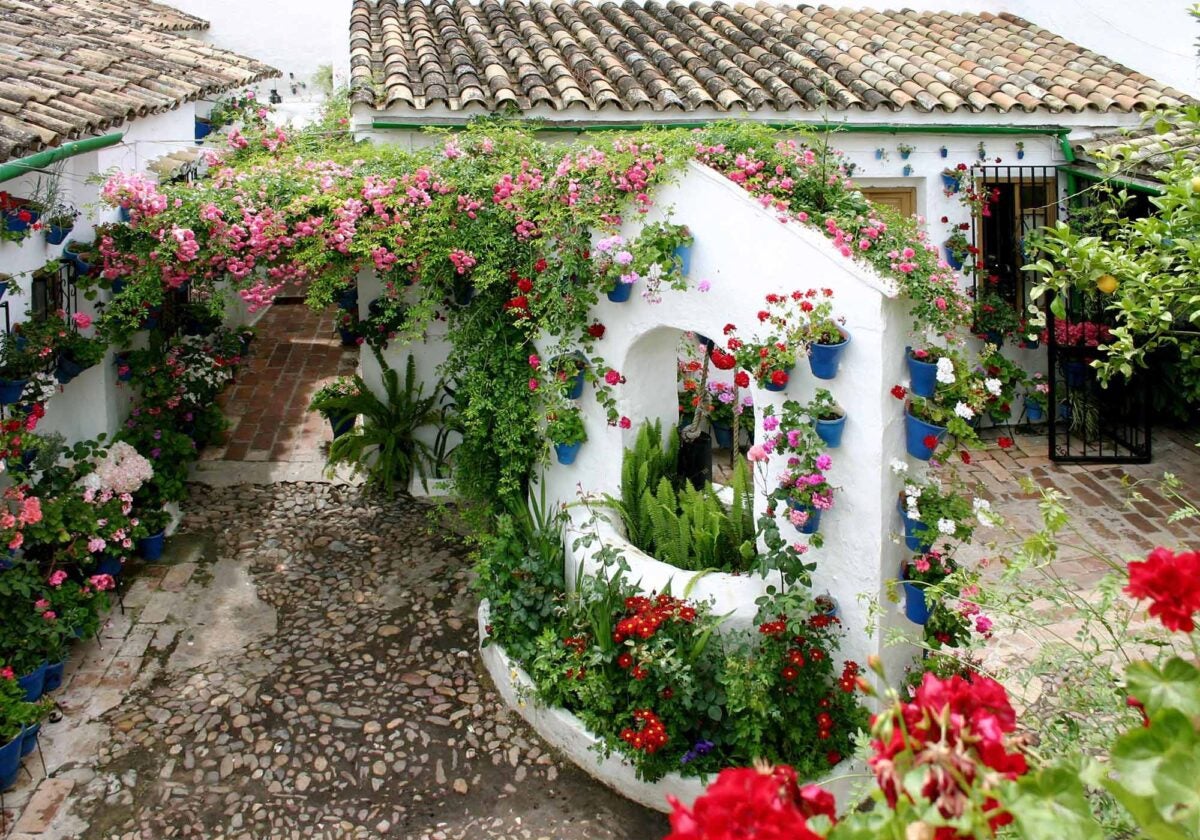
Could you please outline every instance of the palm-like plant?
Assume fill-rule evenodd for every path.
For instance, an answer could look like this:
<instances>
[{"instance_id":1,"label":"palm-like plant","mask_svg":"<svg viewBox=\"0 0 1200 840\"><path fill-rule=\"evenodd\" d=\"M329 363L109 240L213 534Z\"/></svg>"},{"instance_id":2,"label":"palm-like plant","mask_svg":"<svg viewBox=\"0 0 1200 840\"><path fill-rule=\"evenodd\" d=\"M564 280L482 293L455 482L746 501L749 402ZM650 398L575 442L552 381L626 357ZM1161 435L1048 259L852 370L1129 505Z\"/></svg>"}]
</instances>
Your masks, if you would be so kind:
<instances>
[{"instance_id":1,"label":"palm-like plant","mask_svg":"<svg viewBox=\"0 0 1200 840\"><path fill-rule=\"evenodd\" d=\"M382 376L386 399L380 399L359 379L359 393L322 401L321 410L334 414L355 416L362 415L364 422L349 433L338 438L331 444L327 460L328 468L343 463L350 464L355 472L365 472L367 485L393 497L396 484L406 489L414 471L423 478L426 464L433 456L432 448L416 436L416 430L437 420L435 407L441 387L440 382L429 397L425 395L423 386L416 378L414 357L408 356L403 387L396 370L384 364Z\"/></svg>"}]
</instances>

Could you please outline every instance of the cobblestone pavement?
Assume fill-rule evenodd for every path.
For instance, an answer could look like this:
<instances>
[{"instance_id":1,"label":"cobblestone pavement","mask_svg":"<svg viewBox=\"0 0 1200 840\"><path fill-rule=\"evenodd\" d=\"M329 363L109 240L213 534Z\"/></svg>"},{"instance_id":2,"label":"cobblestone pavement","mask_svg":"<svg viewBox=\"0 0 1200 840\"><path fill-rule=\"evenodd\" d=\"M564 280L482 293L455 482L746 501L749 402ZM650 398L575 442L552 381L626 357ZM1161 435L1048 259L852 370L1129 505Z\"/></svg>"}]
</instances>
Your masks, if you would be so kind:
<instances>
[{"instance_id":1,"label":"cobblestone pavement","mask_svg":"<svg viewBox=\"0 0 1200 840\"><path fill-rule=\"evenodd\" d=\"M13 838L36 838L374 838L552 838L556 840L662 837L666 820L611 793L553 754L500 701L481 674L465 551L432 533L428 510L414 503L367 504L355 489L325 484L282 484L264 487L194 488L181 535L170 540L171 564L134 569L123 616L117 611L98 644L84 645L60 694L65 720L44 727L45 758L54 778L44 779L36 762L6 803L20 815Z\"/></svg>"},{"instance_id":2,"label":"cobblestone pavement","mask_svg":"<svg viewBox=\"0 0 1200 840\"><path fill-rule=\"evenodd\" d=\"M257 323L258 338L252 346L250 361L240 373L237 380L218 400L231 424L224 445L207 447L203 460L306 463L324 461L321 444L333 438L327 423L317 414L306 411L312 395L322 384L337 375L354 373L358 360L358 348L343 348L334 329L334 309L316 313L301 302L272 305Z\"/></svg>"}]
</instances>

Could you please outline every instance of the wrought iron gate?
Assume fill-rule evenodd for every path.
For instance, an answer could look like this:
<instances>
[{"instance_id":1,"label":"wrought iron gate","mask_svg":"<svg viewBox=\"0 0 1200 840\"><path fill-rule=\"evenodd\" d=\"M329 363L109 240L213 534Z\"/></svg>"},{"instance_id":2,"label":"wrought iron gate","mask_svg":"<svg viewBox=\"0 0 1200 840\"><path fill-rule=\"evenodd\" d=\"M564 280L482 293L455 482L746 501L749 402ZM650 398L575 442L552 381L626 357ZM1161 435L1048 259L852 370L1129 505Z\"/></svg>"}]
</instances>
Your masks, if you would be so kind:
<instances>
[{"instance_id":1,"label":"wrought iron gate","mask_svg":"<svg viewBox=\"0 0 1200 840\"><path fill-rule=\"evenodd\" d=\"M1049 457L1056 462L1091 463L1145 463L1151 461L1151 437L1149 399L1145 386L1146 377L1114 377L1103 387L1090 363L1101 355L1094 345L1104 342L1103 332L1114 325L1112 319L1100 306L1088 307L1080 300L1072 300L1066 306L1066 320L1057 320L1047 307L1050 401L1048 416Z\"/></svg>"}]
</instances>

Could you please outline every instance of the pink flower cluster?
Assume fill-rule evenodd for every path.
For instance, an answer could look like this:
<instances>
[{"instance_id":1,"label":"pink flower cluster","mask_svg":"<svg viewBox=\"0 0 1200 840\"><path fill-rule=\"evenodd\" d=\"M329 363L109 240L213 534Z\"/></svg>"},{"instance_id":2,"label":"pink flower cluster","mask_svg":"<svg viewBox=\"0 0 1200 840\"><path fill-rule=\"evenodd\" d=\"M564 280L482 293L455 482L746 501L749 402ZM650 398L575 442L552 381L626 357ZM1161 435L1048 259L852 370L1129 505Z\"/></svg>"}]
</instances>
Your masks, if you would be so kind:
<instances>
[{"instance_id":1,"label":"pink flower cluster","mask_svg":"<svg viewBox=\"0 0 1200 840\"><path fill-rule=\"evenodd\" d=\"M461 276L466 275L477 263L476 257L468 251L461 249L456 249L449 254L449 259L454 266L456 273Z\"/></svg>"},{"instance_id":2,"label":"pink flower cluster","mask_svg":"<svg viewBox=\"0 0 1200 840\"><path fill-rule=\"evenodd\" d=\"M139 174L130 174L118 172L106 180L101 190L101 198L110 205L134 211L145 217L153 216L164 211L167 206L167 199L162 193L158 192L156 183Z\"/></svg>"}]
</instances>

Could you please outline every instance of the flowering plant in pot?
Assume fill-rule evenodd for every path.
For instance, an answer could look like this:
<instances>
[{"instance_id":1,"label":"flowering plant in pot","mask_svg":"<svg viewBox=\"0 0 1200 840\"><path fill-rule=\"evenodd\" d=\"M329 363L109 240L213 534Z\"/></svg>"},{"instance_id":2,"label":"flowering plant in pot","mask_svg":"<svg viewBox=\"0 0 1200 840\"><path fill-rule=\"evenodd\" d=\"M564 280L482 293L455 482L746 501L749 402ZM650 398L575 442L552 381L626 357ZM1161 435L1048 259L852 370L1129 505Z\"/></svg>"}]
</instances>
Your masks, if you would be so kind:
<instances>
[{"instance_id":1,"label":"flowering plant in pot","mask_svg":"<svg viewBox=\"0 0 1200 840\"><path fill-rule=\"evenodd\" d=\"M984 391L984 410L996 423L1003 423L1009 419L1018 388L1025 386L1026 380L1024 370L1001 354L995 345L986 344L979 357L977 371L977 378L982 380Z\"/></svg>"},{"instance_id":2,"label":"flowering plant in pot","mask_svg":"<svg viewBox=\"0 0 1200 840\"><path fill-rule=\"evenodd\" d=\"M581 446L588 439L581 410L573 406L556 407L546 414L546 434L554 445L556 456L560 464L569 464L573 462Z\"/></svg>"},{"instance_id":3,"label":"flowering plant in pot","mask_svg":"<svg viewBox=\"0 0 1200 840\"><path fill-rule=\"evenodd\" d=\"M707 386L708 396L704 403L710 423L713 425L718 443L724 448L730 448L732 429L735 416L741 417L745 407L743 403L737 400L734 386L726 382L708 381Z\"/></svg>"},{"instance_id":4,"label":"flowering plant in pot","mask_svg":"<svg viewBox=\"0 0 1200 840\"><path fill-rule=\"evenodd\" d=\"M47 242L52 245L62 244L73 229L80 212L71 205L63 203L57 203L44 211L40 220L43 232Z\"/></svg>"},{"instance_id":5,"label":"flowering plant in pot","mask_svg":"<svg viewBox=\"0 0 1200 840\"><path fill-rule=\"evenodd\" d=\"M815 427L817 434L825 444L831 448L840 447L846 420L845 411L834 399L830 391L826 389L817 389L813 398L808 404L805 409Z\"/></svg>"},{"instance_id":6,"label":"flowering plant in pot","mask_svg":"<svg viewBox=\"0 0 1200 840\"><path fill-rule=\"evenodd\" d=\"M796 361L798 348L803 348L805 319L801 313L800 305L804 298L803 293L798 291L791 295L769 294L765 298L766 307L756 313L760 326L754 339L743 340L736 335L737 329L732 323L725 326L726 346L734 356L739 367L749 372L759 386L772 391L785 390Z\"/></svg>"},{"instance_id":7,"label":"flowering plant in pot","mask_svg":"<svg viewBox=\"0 0 1200 840\"><path fill-rule=\"evenodd\" d=\"M988 282L979 287L973 309L974 332L981 338L992 344L1000 345L1006 337L1016 334L1020 326L1020 317L1016 308L998 293L998 278L993 276L988 278Z\"/></svg>"},{"instance_id":8,"label":"flowering plant in pot","mask_svg":"<svg viewBox=\"0 0 1200 840\"><path fill-rule=\"evenodd\" d=\"M1050 391L1050 384L1041 372L1036 372L1026 381L1025 400L1026 412L1029 420L1035 422L1042 419L1048 407Z\"/></svg>"},{"instance_id":9,"label":"flowering plant in pot","mask_svg":"<svg viewBox=\"0 0 1200 840\"><path fill-rule=\"evenodd\" d=\"M40 217L40 210L30 199L13 196L10 192L0 191L0 217L4 223L0 227L0 240L16 242L20 242L32 235L32 226L38 222Z\"/></svg>"},{"instance_id":10,"label":"flowering plant in pot","mask_svg":"<svg viewBox=\"0 0 1200 840\"><path fill-rule=\"evenodd\" d=\"M0 664L0 793L14 785L20 769L22 755L27 752L23 747L23 742L31 731L36 729L49 714L54 705L46 698L32 702L28 701L26 691L18 684L17 676L11 664Z\"/></svg>"},{"instance_id":11,"label":"flowering plant in pot","mask_svg":"<svg viewBox=\"0 0 1200 840\"><path fill-rule=\"evenodd\" d=\"M645 281L642 293L648 302L656 303L661 301L661 287L664 282L679 291L687 287L679 252L691 246L693 239L686 226L661 222L646 225L632 244L618 233L597 240L594 247L593 262L600 289L615 303L629 300L633 285L639 281Z\"/></svg>"},{"instance_id":12,"label":"flowering plant in pot","mask_svg":"<svg viewBox=\"0 0 1200 840\"><path fill-rule=\"evenodd\" d=\"M968 259L976 250L963 231L970 226L965 224L956 226L950 235L943 243L945 249L947 262L956 270L962 270Z\"/></svg>"},{"instance_id":13,"label":"flowering plant in pot","mask_svg":"<svg viewBox=\"0 0 1200 840\"><path fill-rule=\"evenodd\" d=\"M795 400L784 403L782 416L777 423L771 406L764 408L764 429L773 434L764 444L770 451L787 456L786 467L780 474L778 486L771 494L771 499L781 502L789 508L788 519L801 533L817 535L821 514L832 507L834 490L826 474L832 466L832 458L823 452L824 443L815 430L811 418ZM820 547L820 539L814 536L813 546Z\"/></svg>"},{"instance_id":14,"label":"flowering plant in pot","mask_svg":"<svg viewBox=\"0 0 1200 840\"><path fill-rule=\"evenodd\" d=\"M926 479L906 478L899 502L901 514L905 519L905 533L908 546L912 551L928 551L940 540L969 541L974 532L976 517L987 525L991 523L989 502L976 496L972 502L972 495L962 483L952 479L944 481L929 475ZM893 470L906 471L906 466L902 460L893 464Z\"/></svg>"},{"instance_id":15,"label":"flowering plant in pot","mask_svg":"<svg viewBox=\"0 0 1200 840\"><path fill-rule=\"evenodd\" d=\"M57 358L56 375L60 383L65 384L87 369L97 364L103 359L107 349L107 342L99 338L88 338L65 324L59 334L56 343ZM91 318L83 313L77 313L72 317L76 327L83 329L91 326Z\"/></svg>"},{"instance_id":16,"label":"flowering plant in pot","mask_svg":"<svg viewBox=\"0 0 1200 840\"><path fill-rule=\"evenodd\" d=\"M980 445L973 422L983 408L987 393L981 379L973 375L960 354L947 350L939 357L936 368L936 387L932 398L912 394L900 384L892 387L891 392L894 397L906 402L906 431L909 454L927 461L939 447L947 434L952 435L964 450Z\"/></svg>"},{"instance_id":17,"label":"flowering plant in pot","mask_svg":"<svg viewBox=\"0 0 1200 840\"><path fill-rule=\"evenodd\" d=\"M841 355L850 339L844 328L845 317L834 317L832 303L833 289L825 288L820 290L808 289L803 294L803 299L797 301L803 316L800 338L808 345L808 353L811 370L814 376L821 379L833 379L836 375ZM792 295L794 301L798 293Z\"/></svg>"},{"instance_id":18,"label":"flowering plant in pot","mask_svg":"<svg viewBox=\"0 0 1200 840\"><path fill-rule=\"evenodd\" d=\"M354 425L357 416L345 408L345 400L360 396L366 384L357 376L339 376L321 386L314 394L307 409L320 413L330 424L335 437L348 432Z\"/></svg>"}]
</instances>

